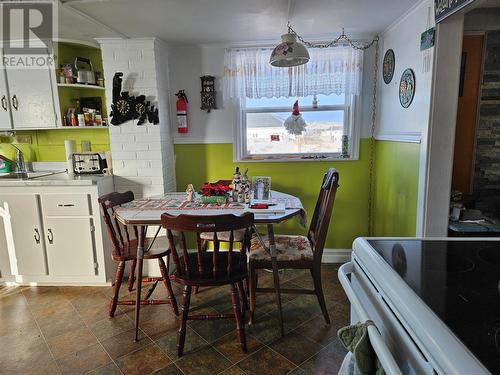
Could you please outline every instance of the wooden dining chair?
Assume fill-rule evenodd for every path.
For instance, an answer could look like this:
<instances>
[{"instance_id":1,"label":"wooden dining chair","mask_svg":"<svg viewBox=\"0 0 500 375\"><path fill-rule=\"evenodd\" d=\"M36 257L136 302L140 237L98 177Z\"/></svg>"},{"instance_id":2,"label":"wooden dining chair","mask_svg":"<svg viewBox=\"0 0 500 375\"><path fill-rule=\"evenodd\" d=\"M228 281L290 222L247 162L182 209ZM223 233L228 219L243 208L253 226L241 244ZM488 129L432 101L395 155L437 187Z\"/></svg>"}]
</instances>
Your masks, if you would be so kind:
<instances>
[{"instance_id":1,"label":"wooden dining chair","mask_svg":"<svg viewBox=\"0 0 500 375\"><path fill-rule=\"evenodd\" d=\"M339 174L334 168L330 168L324 176L321 186L319 195L307 235L307 237L296 235L275 235L275 242L277 253L277 263L279 269L309 269L314 283L314 289L280 289L281 293L302 294L312 294L316 295L326 323L331 324L326 306L322 287L321 268L321 263L324 246L333 209L334 200L338 186ZM274 288L258 288L256 269L272 269L271 257L269 251L269 242L266 237L262 237L263 242L255 235L251 242L249 258L249 284L250 306L250 319L252 320L256 302L256 292L275 293ZM261 245L264 241L266 248Z\"/></svg>"},{"instance_id":2,"label":"wooden dining chair","mask_svg":"<svg viewBox=\"0 0 500 375\"><path fill-rule=\"evenodd\" d=\"M138 228L135 226L130 227L122 224L117 220L114 214L117 207L130 202L134 200L134 195L132 191L128 191L124 193L113 192L102 196L98 198L102 214L112 245L112 258L118 265L114 285L114 293L109 306L109 316L113 317L115 313L117 305L135 305L136 300L119 300L119 293L122 282L126 262L130 262L130 273L127 286L128 291L132 291L135 280L135 272L138 241ZM143 277L140 282L153 282L146 294L145 298L141 300L140 305L147 305L170 304L175 314L179 315L178 307L176 301L172 288L168 271L170 263L170 249L159 247L158 242L163 238L166 247L166 238L163 236L156 236L153 240L147 239L145 247L149 251L145 251L144 259L157 259L161 274L161 277ZM159 281L162 281L167 291L167 299L149 299L153 292ZM162 258L167 257L167 266Z\"/></svg>"},{"instance_id":3,"label":"wooden dining chair","mask_svg":"<svg viewBox=\"0 0 500 375\"><path fill-rule=\"evenodd\" d=\"M180 328L178 332L177 349L178 355L182 357L186 333L186 325L188 320L198 320L235 319L237 336L242 350L247 351L244 327L245 315L245 309L241 307L239 294L244 293L243 282L247 277L247 251L251 240L250 230L254 222L254 215L248 212L238 217L232 214L211 216L201 215L184 215L174 216L164 213L161 218L163 227L167 229L167 235L174 264L174 270L172 280L184 286ZM233 314L215 314L189 315L189 310L192 288L200 286L205 287L216 286L230 285ZM205 232L213 233L214 248L212 252L207 252L203 249L201 235ZM196 237L197 252L188 252L186 237L187 233L194 233ZM229 232L228 251L220 251L219 232ZM245 231L241 249L234 251L235 233L238 229ZM179 240L175 240L173 232L177 234Z\"/></svg>"},{"instance_id":4,"label":"wooden dining chair","mask_svg":"<svg viewBox=\"0 0 500 375\"><path fill-rule=\"evenodd\" d=\"M202 240L202 247L203 251L206 251L209 243L214 241L214 233L210 232L204 232L199 235ZM241 244L244 238L245 230L238 230L234 231L234 242ZM222 232L217 234L217 237L220 242L229 242L229 232ZM215 184L230 185L232 182L232 180L219 180L214 183ZM197 293L200 287L193 287L193 294ZM242 301L246 306L247 300Z\"/></svg>"}]
</instances>

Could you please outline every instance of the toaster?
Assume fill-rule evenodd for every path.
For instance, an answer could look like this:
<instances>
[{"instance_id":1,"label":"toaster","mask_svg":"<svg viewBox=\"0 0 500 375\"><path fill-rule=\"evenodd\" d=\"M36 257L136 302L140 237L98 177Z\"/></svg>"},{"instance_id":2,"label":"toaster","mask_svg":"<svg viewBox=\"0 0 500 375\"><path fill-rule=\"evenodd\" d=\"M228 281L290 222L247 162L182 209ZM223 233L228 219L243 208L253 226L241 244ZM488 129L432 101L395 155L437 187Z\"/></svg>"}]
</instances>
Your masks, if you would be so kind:
<instances>
[{"instance_id":1,"label":"toaster","mask_svg":"<svg viewBox=\"0 0 500 375\"><path fill-rule=\"evenodd\" d=\"M106 161L99 153L91 152L86 153L76 153L72 154L73 170L75 174L102 174L107 165Z\"/></svg>"}]
</instances>

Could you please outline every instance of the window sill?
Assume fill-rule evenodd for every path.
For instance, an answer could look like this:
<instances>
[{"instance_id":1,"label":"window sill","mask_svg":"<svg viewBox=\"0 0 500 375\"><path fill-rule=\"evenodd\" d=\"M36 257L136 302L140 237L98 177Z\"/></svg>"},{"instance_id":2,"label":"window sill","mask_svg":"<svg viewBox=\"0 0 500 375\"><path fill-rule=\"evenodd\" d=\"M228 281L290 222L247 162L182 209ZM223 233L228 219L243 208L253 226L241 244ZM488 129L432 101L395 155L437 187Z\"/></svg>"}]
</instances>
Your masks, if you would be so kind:
<instances>
[{"instance_id":1,"label":"window sill","mask_svg":"<svg viewBox=\"0 0 500 375\"><path fill-rule=\"evenodd\" d=\"M360 159L357 155L355 156L344 157L336 156L314 157L267 157L261 156L247 157L243 157L235 158L234 162L255 163L268 163L299 162L335 162L352 161L356 161Z\"/></svg>"}]
</instances>

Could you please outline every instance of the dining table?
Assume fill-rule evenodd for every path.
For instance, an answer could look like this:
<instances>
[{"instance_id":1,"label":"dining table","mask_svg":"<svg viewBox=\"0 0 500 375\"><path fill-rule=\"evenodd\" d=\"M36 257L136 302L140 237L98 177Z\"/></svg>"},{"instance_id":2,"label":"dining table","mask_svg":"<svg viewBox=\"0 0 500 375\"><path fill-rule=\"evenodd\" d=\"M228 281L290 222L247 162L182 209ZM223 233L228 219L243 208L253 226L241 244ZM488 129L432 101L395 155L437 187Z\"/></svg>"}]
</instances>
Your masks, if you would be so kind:
<instances>
[{"instance_id":1,"label":"dining table","mask_svg":"<svg viewBox=\"0 0 500 375\"><path fill-rule=\"evenodd\" d=\"M254 212L254 230L260 243L269 253L271 258L273 278L281 335L284 335L279 272L277 261L277 253L274 234L274 225L287 221L294 217L299 217L301 225L306 226L306 213L299 198L282 192L271 191L271 205L265 209L252 209L249 204L231 202L219 204L215 203L203 203L197 198L192 201L187 201L186 193L166 193L161 195L137 199L118 208L115 212L116 219L123 224L137 227L138 245L137 249L136 276L137 280L135 310L135 342L138 338L141 294L141 282L143 275L143 265L144 255L151 247L161 228L161 214L166 213L173 215L189 214L200 215L219 215L228 214L241 215L247 212ZM147 229L151 226L158 226L152 241L149 241L149 247L145 248ZM256 225L265 225L267 229L268 246L258 231Z\"/></svg>"}]
</instances>

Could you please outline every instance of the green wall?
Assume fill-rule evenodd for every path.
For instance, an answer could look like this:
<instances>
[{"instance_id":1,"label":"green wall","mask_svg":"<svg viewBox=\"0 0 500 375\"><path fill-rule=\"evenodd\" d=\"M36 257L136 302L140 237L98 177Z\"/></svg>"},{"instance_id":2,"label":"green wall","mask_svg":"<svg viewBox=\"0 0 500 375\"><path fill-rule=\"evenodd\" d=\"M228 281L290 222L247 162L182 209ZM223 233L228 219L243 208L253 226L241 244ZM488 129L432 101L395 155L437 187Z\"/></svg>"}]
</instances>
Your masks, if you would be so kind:
<instances>
[{"instance_id":1,"label":"green wall","mask_svg":"<svg viewBox=\"0 0 500 375\"><path fill-rule=\"evenodd\" d=\"M416 236L416 225L419 165L420 145L415 143L383 141L376 141L374 176L373 221L374 236Z\"/></svg>"},{"instance_id":2,"label":"green wall","mask_svg":"<svg viewBox=\"0 0 500 375\"><path fill-rule=\"evenodd\" d=\"M91 141L91 151L110 151L108 127L103 128L87 129L68 129L46 130L22 131L17 131L17 135L31 135L32 144L19 143L15 145L23 151L26 161L64 161L65 155L64 140L71 139L76 141L77 151L81 151L81 140ZM12 159L15 158L15 154L16 150L11 146L4 143L0 143L0 154ZM10 143L12 140L0 137L0 141L4 140Z\"/></svg>"},{"instance_id":3,"label":"green wall","mask_svg":"<svg viewBox=\"0 0 500 375\"><path fill-rule=\"evenodd\" d=\"M211 182L221 179L231 179L236 164L242 169L249 168L249 176L267 175L272 177L272 189L285 192L299 197L308 213L308 220L312 215L323 175L328 168L335 167L339 171L340 179L340 187L335 201L334 210L326 245L327 248L351 248L354 237L367 235L368 227L368 175L369 139L362 139L360 145L360 160L328 162L317 161L311 162L233 163L233 144L175 144L177 191L184 191L187 184L191 183L197 188L204 182ZM300 233L305 234L306 230L295 219L277 226L276 231L280 233Z\"/></svg>"}]
</instances>

